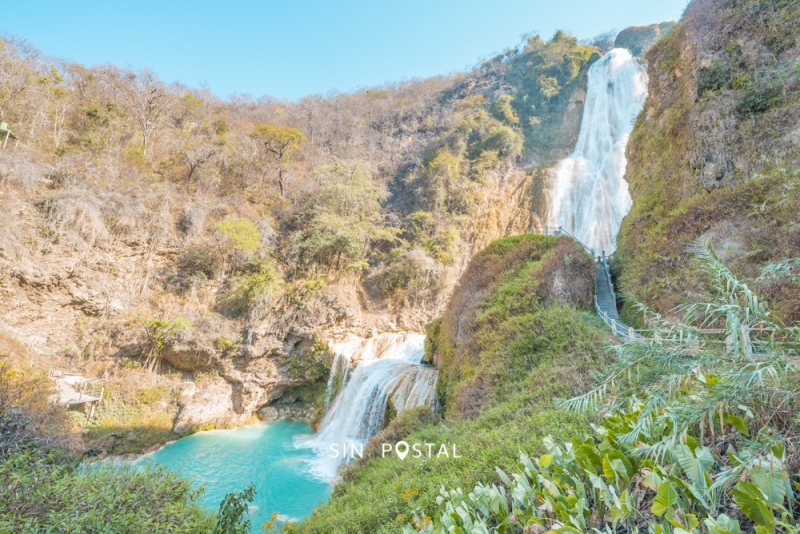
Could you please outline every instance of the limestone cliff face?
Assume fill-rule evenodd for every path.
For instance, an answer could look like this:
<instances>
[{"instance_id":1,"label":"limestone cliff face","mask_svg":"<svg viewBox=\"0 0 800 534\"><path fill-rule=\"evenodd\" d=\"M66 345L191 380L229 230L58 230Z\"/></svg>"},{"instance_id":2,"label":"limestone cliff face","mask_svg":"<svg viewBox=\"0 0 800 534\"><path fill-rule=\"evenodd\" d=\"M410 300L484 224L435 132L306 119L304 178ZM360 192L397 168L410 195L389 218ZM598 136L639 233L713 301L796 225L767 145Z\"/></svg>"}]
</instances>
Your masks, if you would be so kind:
<instances>
[{"instance_id":1,"label":"limestone cliff face","mask_svg":"<svg viewBox=\"0 0 800 534\"><path fill-rule=\"evenodd\" d=\"M627 177L633 200L633 209L624 221L618 238L617 271L621 273L622 290L630 291L661 312L668 312L677 302L675 297L691 291L693 280L686 250L699 239L710 240L740 276L754 280L765 262L798 255L798 231L789 210L797 207L797 196L787 192L795 187L800 146L800 83L797 73L800 8L796 2L694 0L688 7L682 20L648 51L649 97L629 139ZM796 289L790 284L780 289L766 283L762 292L777 301L795 302ZM796 303L783 310L787 317L797 317Z\"/></svg>"}]
</instances>

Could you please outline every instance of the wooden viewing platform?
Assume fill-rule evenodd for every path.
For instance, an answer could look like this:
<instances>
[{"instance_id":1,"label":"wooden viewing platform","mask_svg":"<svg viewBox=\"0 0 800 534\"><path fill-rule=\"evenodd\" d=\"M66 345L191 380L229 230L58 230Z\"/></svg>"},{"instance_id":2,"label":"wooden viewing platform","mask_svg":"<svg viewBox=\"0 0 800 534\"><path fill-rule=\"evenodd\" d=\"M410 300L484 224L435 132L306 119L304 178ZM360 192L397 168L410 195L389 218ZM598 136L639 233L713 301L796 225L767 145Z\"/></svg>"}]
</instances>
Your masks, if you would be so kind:
<instances>
[{"instance_id":1,"label":"wooden viewing platform","mask_svg":"<svg viewBox=\"0 0 800 534\"><path fill-rule=\"evenodd\" d=\"M56 394L52 397L51 401L67 406L68 408L77 407L83 405L89 411L88 416L91 420L97 405L102 401L105 389L101 380L88 379L80 374L69 373L58 370L49 370L48 375L54 383L56 387Z\"/></svg>"},{"instance_id":2,"label":"wooden viewing platform","mask_svg":"<svg viewBox=\"0 0 800 534\"><path fill-rule=\"evenodd\" d=\"M81 404L89 402L98 402L102 400L104 390L99 381L87 379L80 375L55 372L50 376L56 386L59 404L72 405Z\"/></svg>"}]
</instances>

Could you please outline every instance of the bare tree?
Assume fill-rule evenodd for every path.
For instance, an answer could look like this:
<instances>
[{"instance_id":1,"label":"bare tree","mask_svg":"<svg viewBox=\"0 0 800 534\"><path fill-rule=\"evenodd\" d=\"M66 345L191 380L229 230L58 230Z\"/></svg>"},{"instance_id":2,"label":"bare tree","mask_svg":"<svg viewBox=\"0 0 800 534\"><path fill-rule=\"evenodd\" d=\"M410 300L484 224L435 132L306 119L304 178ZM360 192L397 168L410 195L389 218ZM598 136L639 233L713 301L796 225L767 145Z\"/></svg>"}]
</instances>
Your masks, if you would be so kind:
<instances>
[{"instance_id":1,"label":"bare tree","mask_svg":"<svg viewBox=\"0 0 800 534\"><path fill-rule=\"evenodd\" d=\"M169 95L163 83L157 79L154 73L148 69L144 69L136 73L129 71L124 71L115 76L115 85L121 100L129 112L133 115L139 126L142 134L142 153L146 156L149 143L153 137L162 125L163 119L170 102Z\"/></svg>"},{"instance_id":2,"label":"bare tree","mask_svg":"<svg viewBox=\"0 0 800 534\"><path fill-rule=\"evenodd\" d=\"M216 153L216 148L208 145L202 145L198 146L192 146L184 148L182 153L189 168L187 176L187 181L191 181L193 175L196 170L211 159Z\"/></svg>"}]
</instances>

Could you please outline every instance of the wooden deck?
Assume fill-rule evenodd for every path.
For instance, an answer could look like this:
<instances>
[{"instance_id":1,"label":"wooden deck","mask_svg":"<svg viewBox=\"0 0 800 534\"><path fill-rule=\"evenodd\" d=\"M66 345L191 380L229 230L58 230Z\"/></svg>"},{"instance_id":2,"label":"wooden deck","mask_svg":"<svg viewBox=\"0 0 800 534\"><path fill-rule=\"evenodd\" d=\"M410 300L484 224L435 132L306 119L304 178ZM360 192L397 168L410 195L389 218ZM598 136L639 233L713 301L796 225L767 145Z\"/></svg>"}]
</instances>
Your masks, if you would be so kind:
<instances>
[{"instance_id":1,"label":"wooden deck","mask_svg":"<svg viewBox=\"0 0 800 534\"><path fill-rule=\"evenodd\" d=\"M86 379L83 375L54 372L50 375L56 386L57 394L57 402L64 405L71 406L88 403L99 402L102 400L104 389L99 381Z\"/></svg>"}]
</instances>

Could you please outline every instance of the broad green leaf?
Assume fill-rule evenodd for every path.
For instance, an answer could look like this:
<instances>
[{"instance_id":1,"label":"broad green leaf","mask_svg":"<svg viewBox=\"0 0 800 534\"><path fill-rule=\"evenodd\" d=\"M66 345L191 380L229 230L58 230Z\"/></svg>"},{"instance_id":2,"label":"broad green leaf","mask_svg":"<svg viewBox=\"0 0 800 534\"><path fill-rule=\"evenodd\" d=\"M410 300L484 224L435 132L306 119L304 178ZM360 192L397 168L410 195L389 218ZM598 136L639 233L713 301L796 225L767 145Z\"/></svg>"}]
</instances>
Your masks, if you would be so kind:
<instances>
[{"instance_id":1,"label":"broad green leaf","mask_svg":"<svg viewBox=\"0 0 800 534\"><path fill-rule=\"evenodd\" d=\"M546 455L542 455L539 459L539 463L540 467L545 468L549 467L552 463L554 458L553 454L544 454Z\"/></svg>"},{"instance_id":2,"label":"broad green leaf","mask_svg":"<svg viewBox=\"0 0 800 534\"><path fill-rule=\"evenodd\" d=\"M626 489L621 495L619 505L610 508L612 520L615 523L620 520L631 516L634 511L634 506L631 497Z\"/></svg>"},{"instance_id":3,"label":"broad green leaf","mask_svg":"<svg viewBox=\"0 0 800 534\"><path fill-rule=\"evenodd\" d=\"M602 460L600 456L595 452L594 448L588 445L583 445L575 450L576 457L583 458L591 464L596 470L602 468Z\"/></svg>"},{"instance_id":4,"label":"broad green leaf","mask_svg":"<svg viewBox=\"0 0 800 534\"><path fill-rule=\"evenodd\" d=\"M508 486L510 486L511 485L511 481L507 474L502 470L498 467L495 468L495 469L502 482Z\"/></svg>"},{"instance_id":5,"label":"broad green leaf","mask_svg":"<svg viewBox=\"0 0 800 534\"><path fill-rule=\"evenodd\" d=\"M663 482L663 478L659 475L657 471L651 471L643 478L643 484L648 488L654 491L657 491L658 486Z\"/></svg>"},{"instance_id":6,"label":"broad green leaf","mask_svg":"<svg viewBox=\"0 0 800 534\"><path fill-rule=\"evenodd\" d=\"M785 446L781 443L779 443L774 446L773 446L771 451L772 453L778 460L783 461L785 456Z\"/></svg>"},{"instance_id":7,"label":"broad green leaf","mask_svg":"<svg viewBox=\"0 0 800 534\"><path fill-rule=\"evenodd\" d=\"M607 455L603 459L602 465L604 474L607 479L613 482L617 480L618 476L611 463Z\"/></svg>"},{"instance_id":8,"label":"broad green leaf","mask_svg":"<svg viewBox=\"0 0 800 534\"><path fill-rule=\"evenodd\" d=\"M724 424L732 426L741 432L744 436L749 436L749 431L746 422L744 418L727 412L725 412L723 416L723 420Z\"/></svg>"},{"instance_id":9,"label":"broad green leaf","mask_svg":"<svg viewBox=\"0 0 800 534\"><path fill-rule=\"evenodd\" d=\"M786 482L789 474L785 471L776 467L769 471L765 470L761 466L757 466L749 471L749 475L752 481L765 496L767 504L771 506L779 506L783 504L786 493Z\"/></svg>"},{"instance_id":10,"label":"broad green leaf","mask_svg":"<svg viewBox=\"0 0 800 534\"><path fill-rule=\"evenodd\" d=\"M709 449L705 447L696 447L693 452L687 445L680 444L675 447L674 452L679 464L684 471L691 482L699 488L704 489L708 488L707 479L707 472L713 467L714 459Z\"/></svg>"},{"instance_id":11,"label":"broad green leaf","mask_svg":"<svg viewBox=\"0 0 800 534\"><path fill-rule=\"evenodd\" d=\"M772 514L765 502L763 495L756 485L741 480L734 489L732 493L735 500L738 503L746 517L758 525L765 527L769 530L774 529L774 519Z\"/></svg>"},{"instance_id":12,"label":"broad green leaf","mask_svg":"<svg viewBox=\"0 0 800 534\"><path fill-rule=\"evenodd\" d=\"M722 514L715 520L708 518L703 521L708 530L709 534L741 534L740 527L738 521L730 518L724 514Z\"/></svg>"},{"instance_id":13,"label":"broad green leaf","mask_svg":"<svg viewBox=\"0 0 800 534\"><path fill-rule=\"evenodd\" d=\"M658 517L662 516L673 508L678 502L678 495L671 483L667 481L661 484L658 489L656 496L653 501L651 512Z\"/></svg>"},{"instance_id":14,"label":"broad green leaf","mask_svg":"<svg viewBox=\"0 0 800 534\"><path fill-rule=\"evenodd\" d=\"M631 460L627 457L621 452L617 450L611 450L606 454L612 461L617 460L621 462L624 466L626 475L628 479L632 478L635 474L635 468Z\"/></svg>"}]
</instances>

